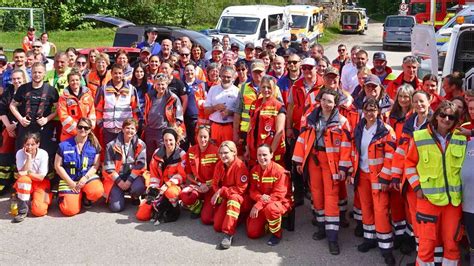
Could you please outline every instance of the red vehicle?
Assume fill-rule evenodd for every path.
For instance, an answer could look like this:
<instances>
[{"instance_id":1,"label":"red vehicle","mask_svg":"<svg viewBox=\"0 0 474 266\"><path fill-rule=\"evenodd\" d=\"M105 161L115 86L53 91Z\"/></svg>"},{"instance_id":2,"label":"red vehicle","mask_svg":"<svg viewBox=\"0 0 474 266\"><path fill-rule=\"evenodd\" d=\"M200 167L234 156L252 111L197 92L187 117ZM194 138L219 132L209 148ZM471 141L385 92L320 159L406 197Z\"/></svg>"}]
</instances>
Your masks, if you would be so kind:
<instances>
[{"instance_id":1,"label":"red vehicle","mask_svg":"<svg viewBox=\"0 0 474 266\"><path fill-rule=\"evenodd\" d=\"M100 52L102 53L103 52L108 54L110 58L111 64L112 65L115 61L115 54L120 50L124 50L128 53L129 57L129 62L131 63L135 62L140 53L140 49L131 47L98 47L96 48L91 48L81 49L79 50L79 54L87 56L90 50L96 49Z\"/></svg>"},{"instance_id":2,"label":"red vehicle","mask_svg":"<svg viewBox=\"0 0 474 266\"><path fill-rule=\"evenodd\" d=\"M436 0L435 28L438 29L444 25L450 18L454 16L456 10L452 10L452 7L458 5L464 5L467 0ZM417 23L422 24L430 24L431 0L410 0L409 5L409 15L415 16Z\"/></svg>"}]
</instances>

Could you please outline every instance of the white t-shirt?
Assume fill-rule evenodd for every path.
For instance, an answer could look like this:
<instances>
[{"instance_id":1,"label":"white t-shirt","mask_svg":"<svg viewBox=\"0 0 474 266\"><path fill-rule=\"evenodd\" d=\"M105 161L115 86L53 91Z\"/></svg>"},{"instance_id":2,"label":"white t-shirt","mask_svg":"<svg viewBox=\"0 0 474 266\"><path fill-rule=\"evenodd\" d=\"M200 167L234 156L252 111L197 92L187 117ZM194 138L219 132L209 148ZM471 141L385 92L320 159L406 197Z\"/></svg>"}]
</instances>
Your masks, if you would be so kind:
<instances>
[{"instance_id":1,"label":"white t-shirt","mask_svg":"<svg viewBox=\"0 0 474 266\"><path fill-rule=\"evenodd\" d=\"M37 174L41 175L46 176L48 172L48 164L49 160L48 157L48 153L44 150L40 148L39 147L36 155L33 159L31 165L32 169L30 169L31 172ZM18 170L20 170L24 167L27 158L24 149L20 149L16 154L16 165Z\"/></svg>"},{"instance_id":2,"label":"white t-shirt","mask_svg":"<svg viewBox=\"0 0 474 266\"><path fill-rule=\"evenodd\" d=\"M48 57L51 49L51 45L50 42L45 42L47 43L42 44L42 51L43 55L47 57L47 55Z\"/></svg>"},{"instance_id":3,"label":"white t-shirt","mask_svg":"<svg viewBox=\"0 0 474 266\"><path fill-rule=\"evenodd\" d=\"M358 78L357 76L358 70L355 64L351 63L345 65L342 69L341 76L341 88L351 94L354 90L357 85L359 85Z\"/></svg>"},{"instance_id":4,"label":"white t-shirt","mask_svg":"<svg viewBox=\"0 0 474 266\"><path fill-rule=\"evenodd\" d=\"M238 97L239 91L238 87L233 85L227 89L224 90L221 85L216 85L211 87L207 95L204 105L204 107L209 107L214 106L218 104L225 104L228 110L235 111L233 109L236 104ZM210 114L209 119L214 122L221 123L228 123L233 121L233 116L229 116L224 118L222 117L221 112L217 111Z\"/></svg>"},{"instance_id":5,"label":"white t-shirt","mask_svg":"<svg viewBox=\"0 0 474 266\"><path fill-rule=\"evenodd\" d=\"M376 132L377 124L378 123L374 123L369 129L366 129L366 127L364 127L362 136L361 145L361 150L359 162L359 166L362 171L366 173L370 172L369 166L368 153L368 148Z\"/></svg>"}]
</instances>

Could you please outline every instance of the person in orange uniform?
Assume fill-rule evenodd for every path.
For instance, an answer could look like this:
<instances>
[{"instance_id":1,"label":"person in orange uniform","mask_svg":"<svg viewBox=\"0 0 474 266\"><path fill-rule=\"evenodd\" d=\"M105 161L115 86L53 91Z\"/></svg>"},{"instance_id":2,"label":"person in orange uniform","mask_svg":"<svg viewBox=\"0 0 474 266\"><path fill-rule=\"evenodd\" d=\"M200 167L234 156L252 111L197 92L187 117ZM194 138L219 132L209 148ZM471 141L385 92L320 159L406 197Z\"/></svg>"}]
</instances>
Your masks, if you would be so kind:
<instances>
[{"instance_id":1,"label":"person in orange uniform","mask_svg":"<svg viewBox=\"0 0 474 266\"><path fill-rule=\"evenodd\" d=\"M179 136L176 130L172 128L166 128L163 132L163 145L155 151L152 157L150 165L150 183L147 192L147 200L141 203L136 214L137 220L146 221L152 219L156 226L161 223L172 222L176 221L180 215L180 206L178 205L179 195L181 191L181 185L185 182L186 172L185 174L186 154L179 146Z\"/></svg>"},{"instance_id":2,"label":"person in orange uniform","mask_svg":"<svg viewBox=\"0 0 474 266\"><path fill-rule=\"evenodd\" d=\"M351 129L348 121L344 116L340 115L337 106L339 99L339 95L337 91L326 89L321 90L320 106L313 110L307 118L307 126L303 128L301 133L297 140L294 151L293 160L297 165L296 169L302 175L304 170L309 174L311 194L316 215L318 230L312 237L316 240L324 239L327 235L330 254L337 255L340 253L338 242L338 235L340 219L339 200L339 191L340 187L339 182L343 182L348 173L348 170L352 167L351 156Z\"/></svg>"},{"instance_id":3,"label":"person in orange uniform","mask_svg":"<svg viewBox=\"0 0 474 266\"><path fill-rule=\"evenodd\" d=\"M64 90L58 101L58 116L62 126L60 141L63 141L69 138L74 137L77 133L77 124L80 118L85 117L90 119L92 123L92 127L95 128L96 116L95 112L94 99L90 92L90 88L81 85L81 74L73 69L68 75L68 86Z\"/></svg>"},{"instance_id":4,"label":"person in orange uniform","mask_svg":"<svg viewBox=\"0 0 474 266\"><path fill-rule=\"evenodd\" d=\"M191 218L198 218L200 215L202 223L207 225L213 223L213 207L211 203L211 198L213 194L211 189L215 166L216 166L218 159L218 147L211 143L210 140L211 131L209 125L201 125L198 129L197 141L198 143L190 148L187 153L186 166L186 172L190 184L182 190L179 197L182 202L191 212Z\"/></svg>"},{"instance_id":5,"label":"person in orange uniform","mask_svg":"<svg viewBox=\"0 0 474 266\"><path fill-rule=\"evenodd\" d=\"M417 196L416 210L417 226L419 241L418 252L416 260L416 265L435 265L435 249L441 238L443 246L443 254L442 265L460 265L460 258L461 254L458 244L463 235L461 222L462 214L461 200L462 202L461 171L466 153L466 137L455 132L460 117L455 105L451 101L443 101L433 115L426 129L415 131L413 137L410 141L405 164L405 172Z\"/></svg>"},{"instance_id":6,"label":"person in orange uniform","mask_svg":"<svg viewBox=\"0 0 474 266\"><path fill-rule=\"evenodd\" d=\"M389 213L389 197L388 188L391 178L391 168L393 155L395 148L396 137L393 129L380 118L380 107L376 98L370 98L364 102L362 108L364 116L354 131L354 148L355 158L354 166L355 170L354 183L355 188L358 190L362 209L362 215L364 234L364 242L357 247L359 251L364 253L378 246L377 242L384 258L386 264L393 266L396 262L392 252L393 246L393 236Z\"/></svg>"},{"instance_id":7,"label":"person in orange uniform","mask_svg":"<svg viewBox=\"0 0 474 266\"><path fill-rule=\"evenodd\" d=\"M231 141L223 141L219 148L219 154L220 160L217 164L214 173L212 185L214 194L211 199L211 204L215 206L214 221L214 229L215 231L224 233L224 237L219 245L220 249L230 249L237 224L240 215L248 213L249 205L249 200L246 194L248 183L248 169L244 162L237 157L237 148L235 143Z\"/></svg>"},{"instance_id":8,"label":"person in orange uniform","mask_svg":"<svg viewBox=\"0 0 474 266\"><path fill-rule=\"evenodd\" d=\"M61 179L59 183L59 206L61 213L67 216L73 216L79 213L83 204L86 209L90 207L92 203L97 201L103 196L104 190L103 185L96 173L99 168L100 164L99 160L101 147L97 139L92 132L92 121L87 118L81 118L78 123L77 127L78 131L76 136L68 139L60 143L55 158L54 165L56 172Z\"/></svg>"},{"instance_id":9,"label":"person in orange uniform","mask_svg":"<svg viewBox=\"0 0 474 266\"><path fill-rule=\"evenodd\" d=\"M28 203L31 197L31 213L35 216L39 217L47 214L48 207L51 201L52 196L50 193L50 180L46 176L48 172L48 153L39 147L40 139L39 135L34 133L28 133L25 137L23 148L16 153L16 164L19 176L14 186L16 190L19 202L18 207L18 214L14 217L13 222L16 223L22 222L26 217L28 212Z\"/></svg>"},{"instance_id":10,"label":"person in orange uniform","mask_svg":"<svg viewBox=\"0 0 474 266\"><path fill-rule=\"evenodd\" d=\"M89 87L91 95L95 98L97 92L100 88L104 86L112 79L111 72L108 68L110 64L110 60L108 54L104 53L99 53L101 54L96 55L96 69L90 72L87 77L87 86Z\"/></svg>"},{"instance_id":11,"label":"person in orange uniform","mask_svg":"<svg viewBox=\"0 0 474 266\"><path fill-rule=\"evenodd\" d=\"M403 129L406 119L411 115L412 109L412 96L414 92L414 88L408 84L403 84L399 88L393 105L387 120L387 123L394 129L396 136L396 143L398 144L402 136ZM394 227L394 248L397 249L402 245L404 245L410 241L405 241L406 223L406 217L403 199L399 190L399 186L391 181L389 193L390 197L390 206L392 226ZM404 252L408 251L406 247L402 247ZM393 160L392 165L392 170L395 163ZM402 162L405 158L401 158Z\"/></svg>"},{"instance_id":12,"label":"person in orange uniform","mask_svg":"<svg viewBox=\"0 0 474 266\"><path fill-rule=\"evenodd\" d=\"M405 213L407 220L406 235L410 236L403 241L400 250L403 254L408 254L416 249L415 237L417 238L416 206L417 201L415 192L410 184L410 180L406 178L406 173L404 175L406 154L410 140L413 136L413 132L417 130L425 129L431 116L430 103L430 94L422 90L414 92L412 97L413 105L413 113L406 120L403 127L401 136L397 140L397 148L394 154L392 165L392 186L400 191L404 202Z\"/></svg>"},{"instance_id":13,"label":"person in orange uniform","mask_svg":"<svg viewBox=\"0 0 474 266\"><path fill-rule=\"evenodd\" d=\"M122 131L115 140L107 144L103 169L104 187L109 209L113 212L122 212L125 208L125 192L129 192L133 205L138 205L140 196L144 194L146 187L145 185L146 181L144 175L146 168L146 147L144 142L137 137L138 122L132 118L128 118L123 122Z\"/></svg>"},{"instance_id":14,"label":"person in orange uniform","mask_svg":"<svg viewBox=\"0 0 474 266\"><path fill-rule=\"evenodd\" d=\"M247 135L246 148L246 153L244 157L248 160L250 168L257 164L257 147L264 143L269 144L274 154L274 160L282 166L284 163L283 157L286 151L285 144L284 132L286 116L286 110L282 102L277 99L277 92L278 88L275 83L274 78L270 76L264 76L259 87L261 97L254 101L250 107L250 129Z\"/></svg>"},{"instance_id":15,"label":"person in orange uniform","mask_svg":"<svg viewBox=\"0 0 474 266\"><path fill-rule=\"evenodd\" d=\"M265 234L265 228L268 224L268 228L272 235L267 242L268 245L273 246L277 245L280 241L282 237L282 232L281 228L282 220L282 216L292 208L290 180L284 168L272 160L273 154L270 145L265 143L260 145L257 150L258 165L254 166L251 172L252 176L250 180L250 187L249 194L254 203L247 221L247 234L249 238L258 238Z\"/></svg>"},{"instance_id":16,"label":"person in orange uniform","mask_svg":"<svg viewBox=\"0 0 474 266\"><path fill-rule=\"evenodd\" d=\"M417 76L417 72L419 65L418 61L417 61L416 57L412 56L407 56L403 58L402 68L403 72L394 80L391 81L386 88L386 92L391 99L395 99L396 94L398 88L402 85L406 83L412 85L415 90L419 90L422 89L422 82Z\"/></svg>"}]
</instances>

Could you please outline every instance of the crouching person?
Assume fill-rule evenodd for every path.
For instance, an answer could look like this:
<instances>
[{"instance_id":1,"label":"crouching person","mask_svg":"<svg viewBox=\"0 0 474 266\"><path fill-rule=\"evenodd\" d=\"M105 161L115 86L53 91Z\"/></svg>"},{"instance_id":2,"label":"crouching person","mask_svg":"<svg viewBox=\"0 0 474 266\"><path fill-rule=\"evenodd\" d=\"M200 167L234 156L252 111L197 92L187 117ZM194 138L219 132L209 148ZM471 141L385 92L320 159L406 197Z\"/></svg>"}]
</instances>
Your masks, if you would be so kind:
<instances>
[{"instance_id":1,"label":"crouching person","mask_svg":"<svg viewBox=\"0 0 474 266\"><path fill-rule=\"evenodd\" d=\"M18 210L18 214L14 217L13 222L18 223L23 221L26 217L29 209L28 204L31 197L31 213L35 216L42 216L46 215L51 200L50 187L50 180L44 177L48 174L48 155L46 151L39 148L40 138L38 134L30 133L25 136L24 146L16 154L16 164L18 171L19 177L15 184L15 188L17 192L17 196L19 201Z\"/></svg>"},{"instance_id":2,"label":"crouching person","mask_svg":"<svg viewBox=\"0 0 474 266\"><path fill-rule=\"evenodd\" d=\"M109 209L113 212L122 212L125 208L125 193L129 193L132 199L132 204L139 205L139 197L144 193L146 188L145 184L145 180L143 175L146 169L146 147L144 142L137 137L137 129L138 123L133 118L128 118L123 122L122 131L115 140L107 144L103 171L104 181L104 187Z\"/></svg>"},{"instance_id":3,"label":"crouching person","mask_svg":"<svg viewBox=\"0 0 474 266\"><path fill-rule=\"evenodd\" d=\"M249 200L247 198L246 192L248 184L248 170L244 162L237 157L237 148L234 142L230 141L223 141L220 146L219 151L220 161L216 164L212 185L214 193L211 199L211 203L215 206L214 223L214 229L215 231L224 233L224 237L219 245L219 249L226 249L230 248L237 225L240 213L246 213Z\"/></svg>"},{"instance_id":4,"label":"crouching person","mask_svg":"<svg viewBox=\"0 0 474 266\"><path fill-rule=\"evenodd\" d=\"M280 242L282 235L281 225L282 223L282 217L291 207L291 193L289 193L289 179L283 167L272 160L273 156L271 148L268 144L261 144L257 150L257 158L258 164L251 170L250 189L250 197L255 203L252 208L249 216L247 220L247 234L249 238L259 238L265 234L265 229L267 225L269 230L272 234L267 244L271 246L275 246Z\"/></svg>"},{"instance_id":5,"label":"crouching person","mask_svg":"<svg viewBox=\"0 0 474 266\"><path fill-rule=\"evenodd\" d=\"M150 167L150 184L148 188L146 200L142 201L136 214L137 219L143 221L147 221L151 219L156 224L176 221L180 215L180 207L178 204L179 196L185 176L186 154L178 145L178 134L173 128L168 128L163 131L163 146L155 151L151 160Z\"/></svg>"},{"instance_id":6,"label":"crouching person","mask_svg":"<svg viewBox=\"0 0 474 266\"><path fill-rule=\"evenodd\" d=\"M92 203L100 199L104 193L103 185L96 173L99 167L100 145L96 137L92 132L92 123L90 119L86 118L81 118L78 123L77 128L77 135L60 143L55 159L54 165L56 172L61 179L59 183L59 207L61 212L67 216L73 216L79 213L83 204L85 208L90 208Z\"/></svg>"}]
</instances>

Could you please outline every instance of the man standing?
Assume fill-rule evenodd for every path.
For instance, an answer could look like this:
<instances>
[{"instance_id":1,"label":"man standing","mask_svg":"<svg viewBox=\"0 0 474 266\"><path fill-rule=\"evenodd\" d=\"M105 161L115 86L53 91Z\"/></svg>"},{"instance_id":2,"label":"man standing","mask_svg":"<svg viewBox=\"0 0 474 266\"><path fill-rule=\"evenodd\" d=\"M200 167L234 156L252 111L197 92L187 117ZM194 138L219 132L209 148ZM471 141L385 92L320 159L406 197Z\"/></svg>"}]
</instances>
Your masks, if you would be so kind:
<instances>
[{"instance_id":1,"label":"man standing","mask_svg":"<svg viewBox=\"0 0 474 266\"><path fill-rule=\"evenodd\" d=\"M311 52L309 44L309 39L307 37L303 37L301 41L301 46L299 52L298 50L298 55L303 59L311 56Z\"/></svg>"},{"instance_id":2,"label":"man standing","mask_svg":"<svg viewBox=\"0 0 474 266\"><path fill-rule=\"evenodd\" d=\"M278 48L276 52L277 55L282 56L286 55L287 54L296 54L297 52L294 48L290 47L290 38L286 36L282 38L281 47Z\"/></svg>"},{"instance_id":3,"label":"man standing","mask_svg":"<svg viewBox=\"0 0 474 266\"><path fill-rule=\"evenodd\" d=\"M156 55L161 51L161 47L159 43L155 42L158 36L158 30L157 28L152 26L153 27L148 27L145 32L145 38L146 40L142 42L137 45L137 48L141 49L144 47L150 47L150 48L152 55Z\"/></svg>"},{"instance_id":4,"label":"man standing","mask_svg":"<svg viewBox=\"0 0 474 266\"><path fill-rule=\"evenodd\" d=\"M133 68L135 68L139 65L141 65L145 68L148 64L149 59L151 55L151 51L149 47L145 47L141 49L138 57L136 60L132 65ZM163 50L159 52L161 53Z\"/></svg>"},{"instance_id":5,"label":"man standing","mask_svg":"<svg viewBox=\"0 0 474 266\"><path fill-rule=\"evenodd\" d=\"M350 60L347 54L347 49L345 45L344 44L340 44L338 47L338 57L337 57L332 61L332 65L341 73L342 69L343 68L345 64L347 64Z\"/></svg>"},{"instance_id":6,"label":"man standing","mask_svg":"<svg viewBox=\"0 0 474 266\"><path fill-rule=\"evenodd\" d=\"M358 65L362 65L359 61L359 64L358 63L358 53L361 49L361 47L359 46L353 46L351 49L351 63L349 63L345 64L341 71L341 85L342 89L352 94L355 88L359 84L357 76L358 70L362 68L358 66ZM366 59L369 57L365 55ZM364 50L365 54L368 54L365 52Z\"/></svg>"},{"instance_id":7,"label":"man standing","mask_svg":"<svg viewBox=\"0 0 474 266\"><path fill-rule=\"evenodd\" d=\"M161 62L163 62L169 59L172 53L172 48L173 44L171 40L167 39L164 39L161 44L161 50L158 54L159 57Z\"/></svg>"},{"instance_id":8,"label":"man standing","mask_svg":"<svg viewBox=\"0 0 474 266\"><path fill-rule=\"evenodd\" d=\"M419 66L418 62L414 56L407 56L403 58L403 62L402 66L403 72L394 80L389 83L386 90L387 94L389 95L392 100L396 97L397 90L401 85L406 84L410 84L416 90L420 90L422 87L422 82L418 79L417 75L417 71Z\"/></svg>"},{"instance_id":9,"label":"man standing","mask_svg":"<svg viewBox=\"0 0 474 266\"><path fill-rule=\"evenodd\" d=\"M271 70L268 74L274 77L277 81L281 78L286 74L285 65L285 61L283 57L281 56L275 56L271 65Z\"/></svg>"},{"instance_id":10,"label":"man standing","mask_svg":"<svg viewBox=\"0 0 474 266\"><path fill-rule=\"evenodd\" d=\"M7 70L3 73L3 77L2 84L5 89L10 83L11 85L11 75L14 70L19 69L25 72L26 74L25 76L29 79L31 79L31 69L27 69L25 65L26 58L26 54L24 50L19 48L13 51L13 59L14 63L12 67L7 68Z\"/></svg>"},{"instance_id":11,"label":"man standing","mask_svg":"<svg viewBox=\"0 0 474 266\"><path fill-rule=\"evenodd\" d=\"M165 74L168 84L167 89L174 94L179 97L181 106L182 106L183 112L183 114L186 110L187 106L188 96L187 96L184 83L173 75L174 69L169 61L166 61L161 64L159 68L159 72Z\"/></svg>"},{"instance_id":12,"label":"man standing","mask_svg":"<svg viewBox=\"0 0 474 266\"><path fill-rule=\"evenodd\" d=\"M54 60L54 69L47 72L45 79L49 84L57 90L59 95L62 95L63 90L68 86L68 81L67 76L71 70L68 66L68 58L66 53L60 52L55 55ZM81 82L81 85L85 85L85 82Z\"/></svg>"},{"instance_id":13,"label":"man standing","mask_svg":"<svg viewBox=\"0 0 474 266\"><path fill-rule=\"evenodd\" d=\"M392 73L392 68L388 67L387 65L387 61L385 53L381 52L375 52L373 56L373 62L374 66L371 70L372 74L378 76L384 87L387 87L390 82L396 78L395 74Z\"/></svg>"},{"instance_id":14,"label":"man standing","mask_svg":"<svg viewBox=\"0 0 474 266\"><path fill-rule=\"evenodd\" d=\"M251 67L252 63L255 58L255 47L253 43L247 43L246 42L244 51L245 55L245 58L238 60L240 61L244 61L247 66L247 69L251 69Z\"/></svg>"},{"instance_id":15,"label":"man standing","mask_svg":"<svg viewBox=\"0 0 474 266\"><path fill-rule=\"evenodd\" d=\"M300 64L301 61L299 56L297 54L293 54L288 57L287 65L286 66L287 70L287 74L283 76L278 80L277 85L280 89L285 106L287 105L287 101L290 89L296 81L297 80L301 77Z\"/></svg>"}]
</instances>

